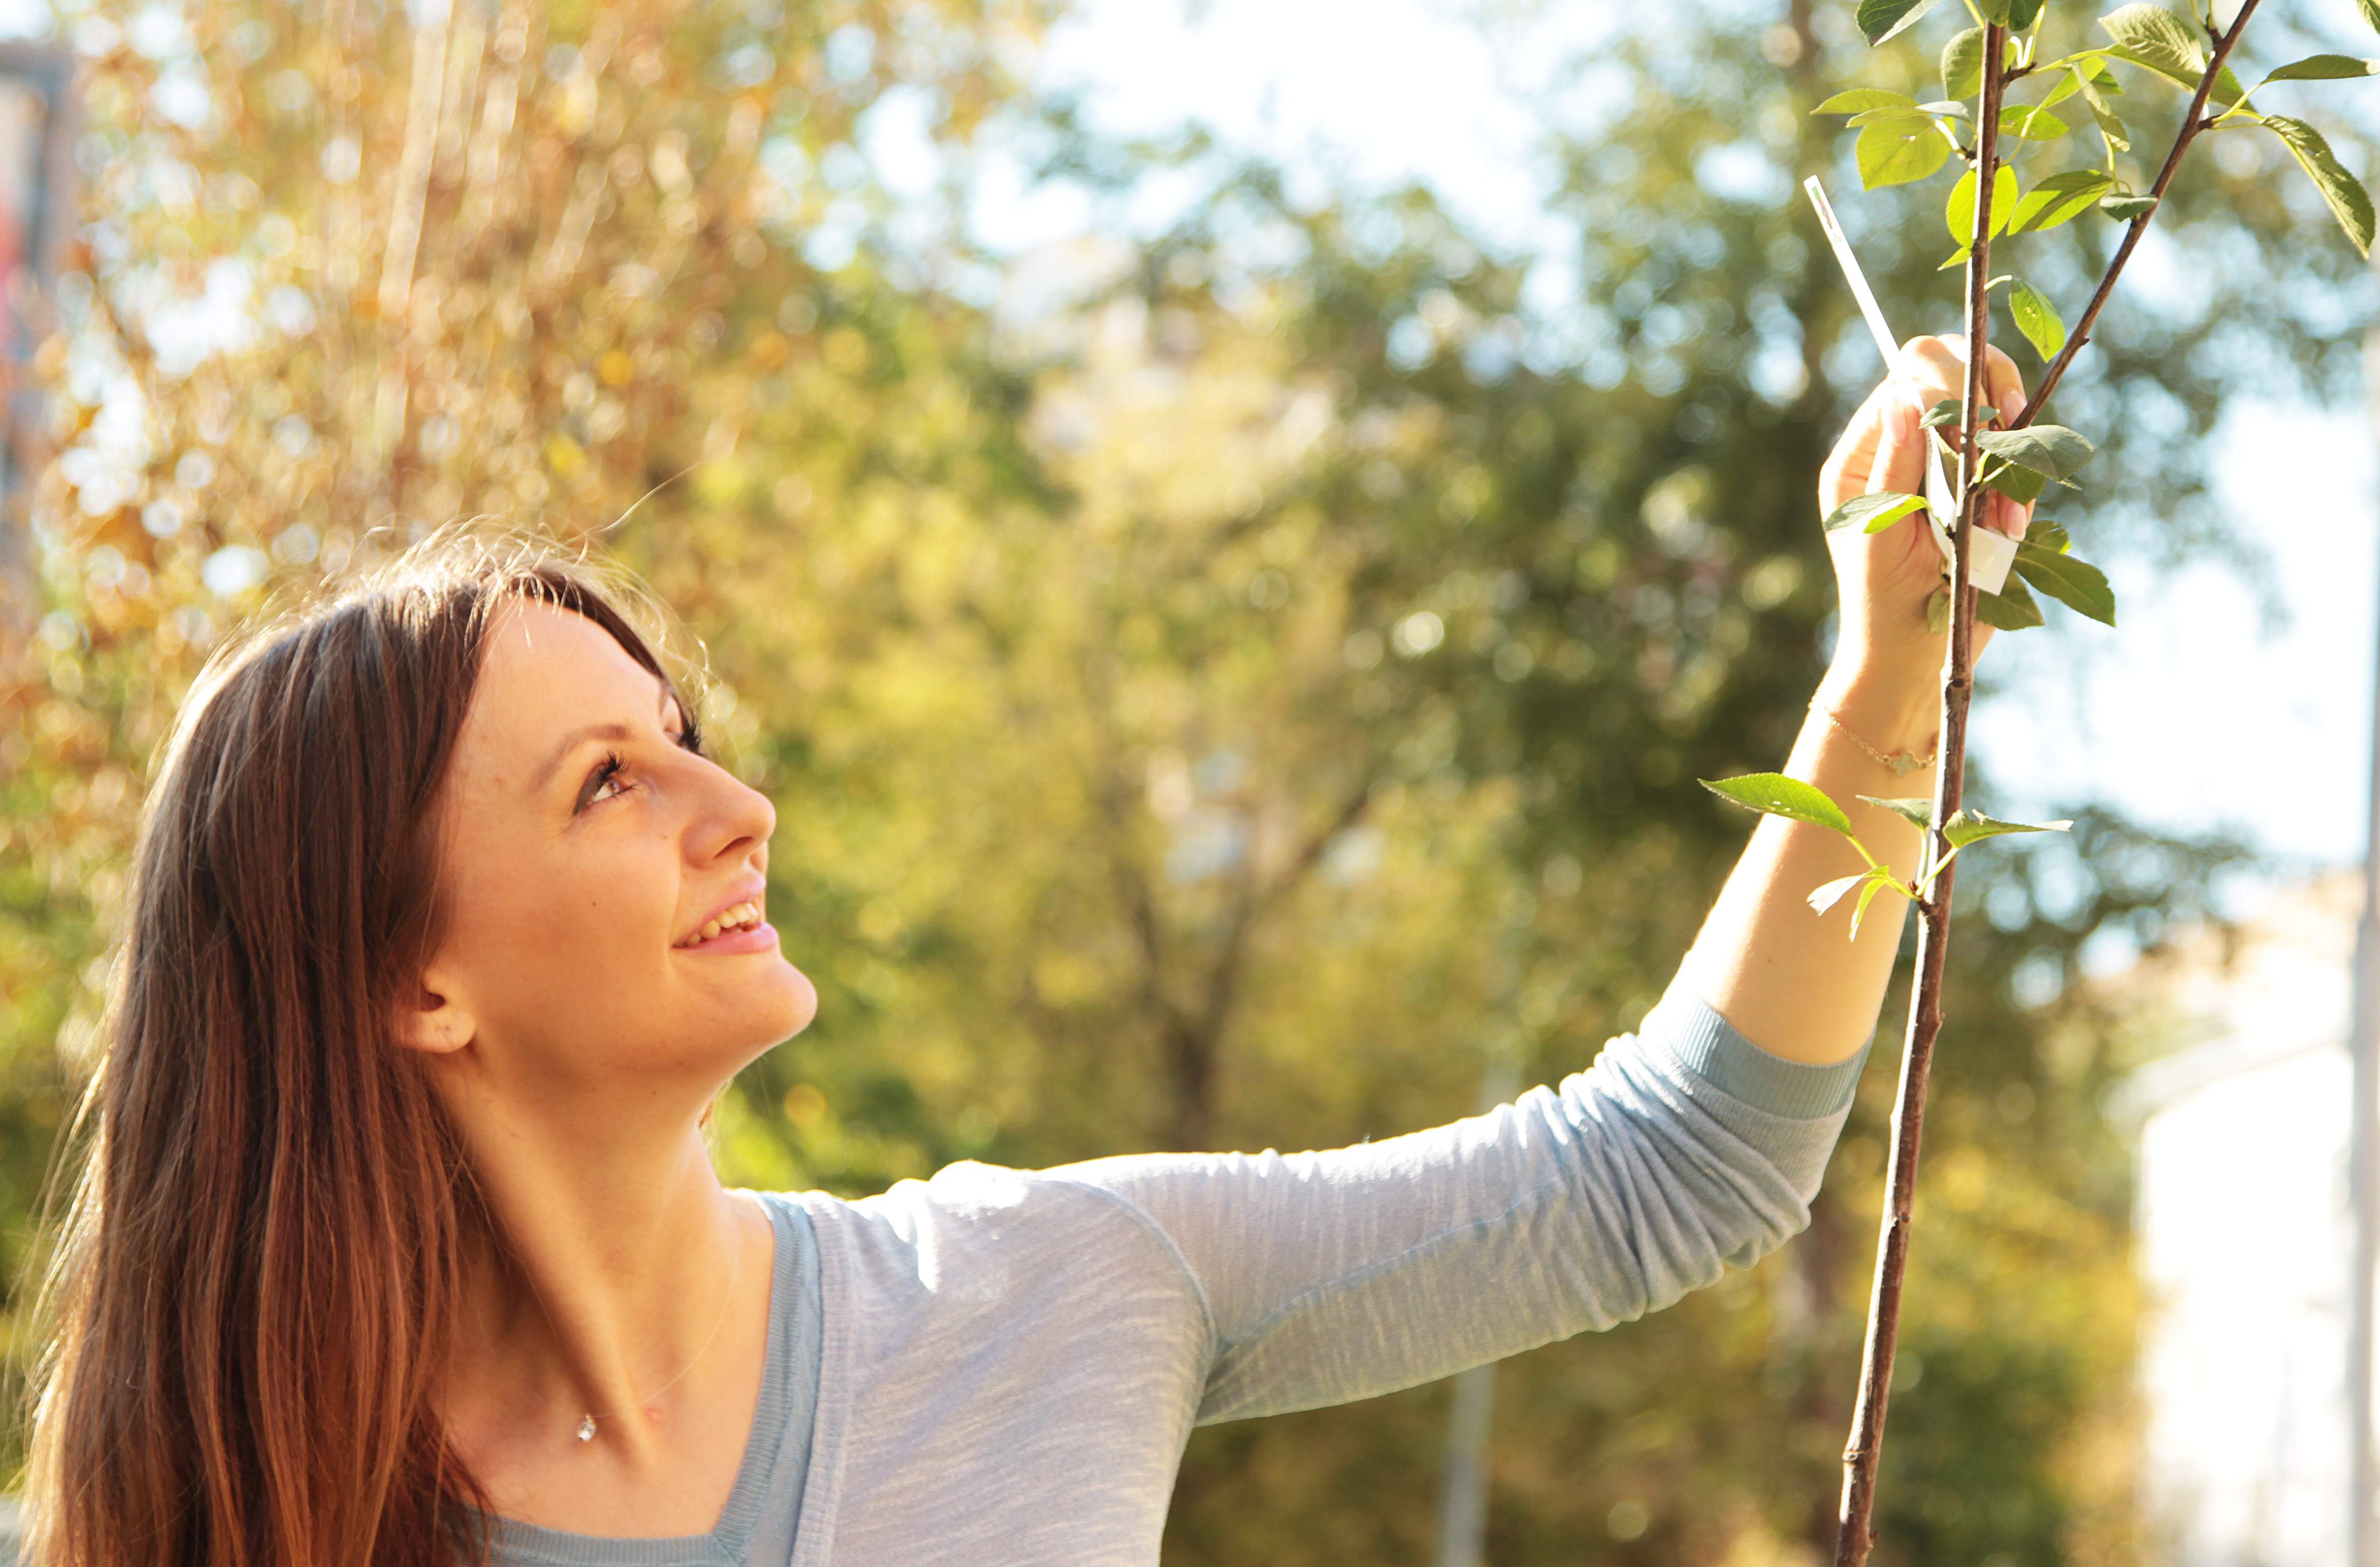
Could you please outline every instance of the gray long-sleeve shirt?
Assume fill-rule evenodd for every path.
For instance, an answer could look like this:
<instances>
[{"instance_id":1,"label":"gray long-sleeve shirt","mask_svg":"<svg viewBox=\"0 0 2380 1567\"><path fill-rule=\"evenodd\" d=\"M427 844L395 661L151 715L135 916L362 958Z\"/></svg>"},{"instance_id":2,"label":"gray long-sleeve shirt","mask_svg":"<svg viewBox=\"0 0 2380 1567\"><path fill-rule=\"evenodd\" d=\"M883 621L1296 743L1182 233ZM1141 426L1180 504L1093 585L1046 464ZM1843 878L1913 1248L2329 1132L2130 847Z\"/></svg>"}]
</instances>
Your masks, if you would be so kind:
<instances>
[{"instance_id":1,"label":"gray long-sleeve shirt","mask_svg":"<svg viewBox=\"0 0 2380 1567\"><path fill-rule=\"evenodd\" d=\"M764 1391L733 1498L711 1535L664 1540L606 1539L503 1524L497 1561L523 1567L1152 1567L1180 1454L1193 1425L1342 1403L1402 1388L1655 1309L1770 1250L1800 1229L1849 1102L1860 1061L1822 1068L1787 1063L1745 1041L1681 980L1634 1035L1613 1040L1592 1069L1479 1117L1419 1134L1319 1154L1130 1156L1031 1173L965 1163L863 1201L770 1195L778 1252Z\"/></svg>"}]
</instances>

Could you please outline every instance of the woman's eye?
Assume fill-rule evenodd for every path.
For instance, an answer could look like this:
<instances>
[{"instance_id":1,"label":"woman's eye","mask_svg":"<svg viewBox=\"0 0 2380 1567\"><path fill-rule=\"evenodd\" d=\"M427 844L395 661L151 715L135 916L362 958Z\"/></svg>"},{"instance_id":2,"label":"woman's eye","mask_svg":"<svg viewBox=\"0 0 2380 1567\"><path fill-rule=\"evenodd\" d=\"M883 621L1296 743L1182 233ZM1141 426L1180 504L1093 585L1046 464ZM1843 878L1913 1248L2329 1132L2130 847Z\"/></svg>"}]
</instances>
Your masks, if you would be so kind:
<instances>
[{"instance_id":1,"label":"woman's eye","mask_svg":"<svg viewBox=\"0 0 2380 1567\"><path fill-rule=\"evenodd\" d=\"M625 765L619 756L608 756L591 776L580 797L580 808L625 794L627 785L622 777Z\"/></svg>"}]
</instances>

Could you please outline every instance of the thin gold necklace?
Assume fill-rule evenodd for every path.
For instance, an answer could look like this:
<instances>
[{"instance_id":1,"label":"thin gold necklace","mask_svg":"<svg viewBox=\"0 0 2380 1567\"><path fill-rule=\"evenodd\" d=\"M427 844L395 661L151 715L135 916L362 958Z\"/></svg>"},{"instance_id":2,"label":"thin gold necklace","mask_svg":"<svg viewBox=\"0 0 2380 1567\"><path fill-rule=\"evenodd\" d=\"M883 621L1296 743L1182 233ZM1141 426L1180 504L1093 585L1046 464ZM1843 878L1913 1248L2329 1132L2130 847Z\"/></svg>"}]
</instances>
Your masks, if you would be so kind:
<instances>
[{"instance_id":1,"label":"thin gold necklace","mask_svg":"<svg viewBox=\"0 0 2380 1567\"><path fill-rule=\"evenodd\" d=\"M722 1310L703 1345L678 1373L635 1405L640 1406L658 1398L686 1378L715 1343L732 1306L735 1285L740 1280L741 1262L746 1245L739 1222L735 1258L729 1282L723 1295ZM576 1432L577 1439L582 1443L591 1440L597 1433L599 1420L615 1417L620 1411L613 1410L599 1415L593 1412L584 1413Z\"/></svg>"}]
</instances>

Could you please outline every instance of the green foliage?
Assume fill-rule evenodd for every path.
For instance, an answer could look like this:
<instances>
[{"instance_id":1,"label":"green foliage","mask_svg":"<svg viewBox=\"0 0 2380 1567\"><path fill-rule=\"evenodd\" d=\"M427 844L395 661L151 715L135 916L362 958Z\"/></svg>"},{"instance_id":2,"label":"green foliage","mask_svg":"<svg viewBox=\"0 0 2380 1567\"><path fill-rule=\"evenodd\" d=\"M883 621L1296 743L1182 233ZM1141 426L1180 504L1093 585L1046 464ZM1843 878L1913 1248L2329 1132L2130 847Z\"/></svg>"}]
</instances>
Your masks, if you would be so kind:
<instances>
[{"instance_id":1,"label":"green foliage","mask_svg":"<svg viewBox=\"0 0 2380 1567\"><path fill-rule=\"evenodd\" d=\"M1943 828L1944 837L1954 850L1990 837L2013 833L2070 831L2073 824L2070 820L2040 824L2028 824L2001 821L1972 809L1962 808L1945 821Z\"/></svg>"},{"instance_id":2,"label":"green foliage","mask_svg":"<svg viewBox=\"0 0 2380 1567\"><path fill-rule=\"evenodd\" d=\"M2021 279L2012 280L2010 299L2011 314L2018 327L2044 361L2053 360L2067 341L2067 333L2054 305L2046 296Z\"/></svg>"},{"instance_id":3,"label":"green foliage","mask_svg":"<svg viewBox=\"0 0 2380 1567\"><path fill-rule=\"evenodd\" d=\"M1971 169L1954 184L1945 212L1945 223L1954 242L1964 248L1974 238L1979 182ZM2014 170L2004 165L1995 173L1991 206L1991 232L1995 237L2005 228L2020 202L2019 184Z\"/></svg>"},{"instance_id":4,"label":"green foliage","mask_svg":"<svg viewBox=\"0 0 2380 1567\"><path fill-rule=\"evenodd\" d=\"M2013 233L2041 232L2058 226L2088 210L2113 185L2110 177L2095 170L2076 170L2051 176L2042 180L2017 203L2009 228Z\"/></svg>"},{"instance_id":5,"label":"green foliage","mask_svg":"<svg viewBox=\"0 0 2380 1567\"><path fill-rule=\"evenodd\" d=\"M1860 0L1856 14L1857 25L1871 46L1880 44L1913 25L1938 4L1940 0Z\"/></svg>"},{"instance_id":6,"label":"green foliage","mask_svg":"<svg viewBox=\"0 0 2380 1567\"><path fill-rule=\"evenodd\" d=\"M1949 158L1955 146L1931 115L1914 109L1903 112L1872 111L1876 116L1862 126L1854 152L1863 184L1870 190L1930 177Z\"/></svg>"},{"instance_id":7,"label":"green foliage","mask_svg":"<svg viewBox=\"0 0 2380 1567\"><path fill-rule=\"evenodd\" d=\"M2082 614L2111 626L2117 623L2114 593L2103 572L2068 554L2070 543L2063 529L2045 519L2036 519L2029 528L2026 539L2019 545L2013 569L2021 579Z\"/></svg>"},{"instance_id":8,"label":"green foliage","mask_svg":"<svg viewBox=\"0 0 2380 1567\"><path fill-rule=\"evenodd\" d=\"M1840 808L1820 789L1780 773L1766 772L1717 781L1702 780L1702 786L1737 804L1760 812L1825 827L1856 843L1856 835Z\"/></svg>"},{"instance_id":9,"label":"green foliage","mask_svg":"<svg viewBox=\"0 0 2380 1567\"><path fill-rule=\"evenodd\" d=\"M2036 424L2017 430L1978 431L1977 443L1986 451L2015 465L2049 478L2064 480L2082 468L2097 452L2092 443L2072 430L2058 425Z\"/></svg>"},{"instance_id":10,"label":"green foliage","mask_svg":"<svg viewBox=\"0 0 2380 1567\"><path fill-rule=\"evenodd\" d=\"M2278 115L2263 115L2259 122L2277 135L2314 184L2361 255L2369 256L2374 235L2374 212L2373 202L2362 184L2341 165L2320 131L2303 121Z\"/></svg>"},{"instance_id":11,"label":"green foliage","mask_svg":"<svg viewBox=\"0 0 2380 1567\"><path fill-rule=\"evenodd\" d=\"M1901 492L1881 492L1852 498L1828 516L1823 526L1828 532L1855 528L1864 533L1878 533L1925 505L1925 496Z\"/></svg>"}]
</instances>

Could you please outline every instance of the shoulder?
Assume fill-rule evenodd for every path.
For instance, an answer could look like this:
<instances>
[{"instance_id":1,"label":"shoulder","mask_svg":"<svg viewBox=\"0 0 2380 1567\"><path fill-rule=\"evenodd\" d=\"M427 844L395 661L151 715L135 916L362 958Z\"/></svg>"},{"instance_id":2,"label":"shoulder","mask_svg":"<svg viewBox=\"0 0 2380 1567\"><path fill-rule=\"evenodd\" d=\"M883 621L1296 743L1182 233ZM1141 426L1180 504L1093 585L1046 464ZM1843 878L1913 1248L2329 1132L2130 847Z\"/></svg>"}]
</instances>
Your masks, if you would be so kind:
<instances>
[{"instance_id":1,"label":"shoulder","mask_svg":"<svg viewBox=\"0 0 2380 1567\"><path fill-rule=\"evenodd\" d=\"M1006 1274L1042 1260L1063 1259L1073 1269L1145 1269L1178 1272L1181 1261L1162 1232L1137 1205L1113 1189L1075 1172L1024 1171L964 1160L946 1167L928 1181L905 1180L877 1196L851 1201L818 1192L776 1195L776 1200L798 1204L810 1219L823 1254L834 1254L845 1268L905 1275L967 1264Z\"/></svg>"}]
</instances>

